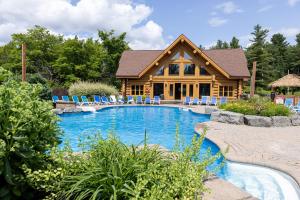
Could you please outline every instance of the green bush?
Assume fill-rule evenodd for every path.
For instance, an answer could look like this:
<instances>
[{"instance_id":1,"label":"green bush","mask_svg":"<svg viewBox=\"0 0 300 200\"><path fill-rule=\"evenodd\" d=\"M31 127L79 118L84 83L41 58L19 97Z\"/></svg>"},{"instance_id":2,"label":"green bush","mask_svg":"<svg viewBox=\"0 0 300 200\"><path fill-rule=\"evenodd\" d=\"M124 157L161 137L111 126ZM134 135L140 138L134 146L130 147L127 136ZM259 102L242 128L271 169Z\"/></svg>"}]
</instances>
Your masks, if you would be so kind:
<instances>
[{"instance_id":1,"label":"green bush","mask_svg":"<svg viewBox=\"0 0 300 200\"><path fill-rule=\"evenodd\" d=\"M32 186L51 193L48 197L58 199L163 199L192 199L196 195L200 195L207 190L204 185L203 181L208 177L207 167L220 158L221 154L211 156L210 151L200 157L199 153L205 134L200 137L194 137L191 145L186 147L181 151L182 147L177 140L177 145L173 152L166 153L161 151L156 147L150 147L146 143L140 146L128 146L118 140L115 136L111 135L106 139L100 137L92 138L85 144L92 144L86 149L91 149L78 154L66 152L53 156L59 160L60 166L58 170L52 167L41 171L34 171L26 170L28 178Z\"/></svg>"},{"instance_id":2,"label":"green bush","mask_svg":"<svg viewBox=\"0 0 300 200\"><path fill-rule=\"evenodd\" d=\"M1 67L0 68L0 83L7 81L10 77L12 77L13 74L9 71Z\"/></svg>"},{"instance_id":3,"label":"green bush","mask_svg":"<svg viewBox=\"0 0 300 200\"><path fill-rule=\"evenodd\" d=\"M88 96L97 95L108 95L106 96L112 95L116 95L118 94L118 90L113 86L108 85L103 83L81 82L81 81L71 85L69 89L69 95L77 95L79 96L84 95Z\"/></svg>"},{"instance_id":4,"label":"green bush","mask_svg":"<svg viewBox=\"0 0 300 200\"><path fill-rule=\"evenodd\" d=\"M51 160L48 154L49 150L58 144L60 131L56 122L58 121L58 117L51 112L52 106L49 102L41 101L39 97L41 90L41 85L33 85L26 83L21 83L11 80L0 85L0 189L1 187L0 196L1 199L29 199L34 197L36 191L28 185L24 173L24 167L34 170L42 169L51 162Z\"/></svg>"},{"instance_id":5,"label":"green bush","mask_svg":"<svg viewBox=\"0 0 300 200\"><path fill-rule=\"evenodd\" d=\"M277 105L269 100L268 98L252 98L248 100L241 100L232 102L218 106L222 109L229 111L240 113L247 115L271 116L289 116L291 112L288 108L283 105Z\"/></svg>"}]
</instances>

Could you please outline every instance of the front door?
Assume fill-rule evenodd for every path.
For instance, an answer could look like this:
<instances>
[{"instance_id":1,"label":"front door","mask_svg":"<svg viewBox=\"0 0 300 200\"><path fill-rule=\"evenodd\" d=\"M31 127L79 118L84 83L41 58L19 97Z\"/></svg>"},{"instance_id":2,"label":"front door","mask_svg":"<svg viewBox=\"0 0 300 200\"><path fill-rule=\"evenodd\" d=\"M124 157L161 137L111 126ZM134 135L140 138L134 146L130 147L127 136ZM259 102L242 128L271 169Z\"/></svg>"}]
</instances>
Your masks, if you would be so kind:
<instances>
[{"instance_id":1,"label":"front door","mask_svg":"<svg viewBox=\"0 0 300 200\"><path fill-rule=\"evenodd\" d=\"M175 99L177 100L181 100L181 83L175 83Z\"/></svg>"},{"instance_id":2,"label":"front door","mask_svg":"<svg viewBox=\"0 0 300 200\"><path fill-rule=\"evenodd\" d=\"M199 83L199 97L202 98L202 96L210 96L210 84L208 83Z\"/></svg>"},{"instance_id":3,"label":"front door","mask_svg":"<svg viewBox=\"0 0 300 200\"><path fill-rule=\"evenodd\" d=\"M153 86L154 90L153 91L153 95L156 96L160 96L164 94L164 84L162 83L154 83Z\"/></svg>"}]
</instances>

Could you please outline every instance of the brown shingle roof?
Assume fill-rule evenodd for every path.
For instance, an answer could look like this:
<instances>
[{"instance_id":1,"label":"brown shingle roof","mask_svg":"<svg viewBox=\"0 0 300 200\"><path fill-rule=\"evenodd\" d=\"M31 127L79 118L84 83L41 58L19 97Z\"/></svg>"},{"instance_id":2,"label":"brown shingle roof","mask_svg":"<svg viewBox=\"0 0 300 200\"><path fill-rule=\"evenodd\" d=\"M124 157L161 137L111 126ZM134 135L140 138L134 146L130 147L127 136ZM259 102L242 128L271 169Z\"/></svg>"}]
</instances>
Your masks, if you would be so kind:
<instances>
[{"instance_id":1,"label":"brown shingle roof","mask_svg":"<svg viewBox=\"0 0 300 200\"><path fill-rule=\"evenodd\" d=\"M248 72L247 62L246 58L242 49L220 49L216 50L203 50L203 53L210 57L214 62L231 76L234 77L249 77L250 75L249 70ZM118 70L116 74L117 77L136 77L164 51L162 50L130 50L128 51L124 51L121 57Z\"/></svg>"}]
</instances>

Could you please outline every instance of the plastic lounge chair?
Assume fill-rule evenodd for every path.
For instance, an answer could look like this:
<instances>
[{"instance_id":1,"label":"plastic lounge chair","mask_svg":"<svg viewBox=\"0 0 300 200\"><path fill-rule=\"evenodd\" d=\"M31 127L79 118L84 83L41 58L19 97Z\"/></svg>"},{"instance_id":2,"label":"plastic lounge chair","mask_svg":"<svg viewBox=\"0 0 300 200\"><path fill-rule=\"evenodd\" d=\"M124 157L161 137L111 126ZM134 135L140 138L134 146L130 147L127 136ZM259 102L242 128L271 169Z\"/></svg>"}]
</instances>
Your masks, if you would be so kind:
<instances>
[{"instance_id":1,"label":"plastic lounge chair","mask_svg":"<svg viewBox=\"0 0 300 200\"><path fill-rule=\"evenodd\" d=\"M57 103L58 100L59 102L59 97L57 96L52 96L52 99L53 103Z\"/></svg>"},{"instance_id":2,"label":"plastic lounge chair","mask_svg":"<svg viewBox=\"0 0 300 200\"><path fill-rule=\"evenodd\" d=\"M76 95L72 96L72 98L73 102L77 104L78 105L82 105L82 104L79 100L78 96L74 96Z\"/></svg>"},{"instance_id":3,"label":"plastic lounge chair","mask_svg":"<svg viewBox=\"0 0 300 200\"><path fill-rule=\"evenodd\" d=\"M147 104L151 104L151 100L149 96L148 95L145 99L144 103Z\"/></svg>"},{"instance_id":4,"label":"plastic lounge chair","mask_svg":"<svg viewBox=\"0 0 300 200\"><path fill-rule=\"evenodd\" d=\"M115 95L110 95L110 103L115 104L117 103L117 100Z\"/></svg>"},{"instance_id":5,"label":"plastic lounge chair","mask_svg":"<svg viewBox=\"0 0 300 200\"><path fill-rule=\"evenodd\" d=\"M142 104L143 103L142 96L137 96L136 103L138 104Z\"/></svg>"},{"instance_id":6,"label":"plastic lounge chair","mask_svg":"<svg viewBox=\"0 0 300 200\"><path fill-rule=\"evenodd\" d=\"M214 95L211 99L210 105L212 105L216 106L217 104L217 99Z\"/></svg>"},{"instance_id":7,"label":"plastic lounge chair","mask_svg":"<svg viewBox=\"0 0 300 200\"><path fill-rule=\"evenodd\" d=\"M134 103L134 100L132 96L128 96L127 103L129 104L130 103Z\"/></svg>"},{"instance_id":8,"label":"plastic lounge chair","mask_svg":"<svg viewBox=\"0 0 300 200\"><path fill-rule=\"evenodd\" d=\"M221 98L220 96L220 105L228 103L227 102L227 97L222 96Z\"/></svg>"},{"instance_id":9,"label":"plastic lounge chair","mask_svg":"<svg viewBox=\"0 0 300 200\"><path fill-rule=\"evenodd\" d=\"M81 96L83 106L84 105L88 105L93 104L93 102L89 102L88 98L85 96Z\"/></svg>"},{"instance_id":10,"label":"plastic lounge chair","mask_svg":"<svg viewBox=\"0 0 300 200\"><path fill-rule=\"evenodd\" d=\"M189 96L188 96L186 97L185 98L185 99L183 103L185 105L190 105L191 104L191 100Z\"/></svg>"},{"instance_id":11,"label":"plastic lounge chair","mask_svg":"<svg viewBox=\"0 0 300 200\"><path fill-rule=\"evenodd\" d=\"M208 105L209 101L209 96L202 96L200 104L203 105Z\"/></svg>"},{"instance_id":12,"label":"plastic lounge chair","mask_svg":"<svg viewBox=\"0 0 300 200\"><path fill-rule=\"evenodd\" d=\"M160 97L158 96L154 96L154 99L153 104L158 104L159 106L160 102Z\"/></svg>"},{"instance_id":13,"label":"plastic lounge chair","mask_svg":"<svg viewBox=\"0 0 300 200\"><path fill-rule=\"evenodd\" d=\"M297 105L292 107L292 110L296 112L300 113L300 100L299 100Z\"/></svg>"},{"instance_id":14,"label":"plastic lounge chair","mask_svg":"<svg viewBox=\"0 0 300 200\"><path fill-rule=\"evenodd\" d=\"M118 100L119 105L120 104L124 104L124 97L121 95L119 95Z\"/></svg>"},{"instance_id":15,"label":"plastic lounge chair","mask_svg":"<svg viewBox=\"0 0 300 200\"><path fill-rule=\"evenodd\" d=\"M292 108L293 104L293 98L286 98L284 104L286 107L291 108Z\"/></svg>"},{"instance_id":16,"label":"plastic lounge chair","mask_svg":"<svg viewBox=\"0 0 300 200\"><path fill-rule=\"evenodd\" d=\"M98 104L98 105L102 104L100 97L101 96L95 95L94 96L94 104Z\"/></svg>"},{"instance_id":17,"label":"plastic lounge chair","mask_svg":"<svg viewBox=\"0 0 300 200\"><path fill-rule=\"evenodd\" d=\"M110 103L107 97L105 96L101 96L101 102L104 104L110 104Z\"/></svg>"},{"instance_id":18,"label":"plastic lounge chair","mask_svg":"<svg viewBox=\"0 0 300 200\"><path fill-rule=\"evenodd\" d=\"M196 97L196 99L195 97L191 103L193 105L199 105L200 101L199 103L199 98Z\"/></svg>"},{"instance_id":19,"label":"plastic lounge chair","mask_svg":"<svg viewBox=\"0 0 300 200\"><path fill-rule=\"evenodd\" d=\"M70 101L68 96L62 96L63 103L64 102L69 102Z\"/></svg>"}]
</instances>

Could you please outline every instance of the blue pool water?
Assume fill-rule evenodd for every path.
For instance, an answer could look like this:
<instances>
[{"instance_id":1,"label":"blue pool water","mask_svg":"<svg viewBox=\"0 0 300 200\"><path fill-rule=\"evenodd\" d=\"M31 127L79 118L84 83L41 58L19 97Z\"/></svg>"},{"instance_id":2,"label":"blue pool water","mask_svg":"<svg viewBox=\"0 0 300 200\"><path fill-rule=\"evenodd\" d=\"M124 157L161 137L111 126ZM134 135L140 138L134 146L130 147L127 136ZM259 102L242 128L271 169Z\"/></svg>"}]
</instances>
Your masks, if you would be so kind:
<instances>
[{"instance_id":1,"label":"blue pool water","mask_svg":"<svg viewBox=\"0 0 300 200\"><path fill-rule=\"evenodd\" d=\"M180 136L181 140L186 144L190 143L195 133L194 128L197 123L202 122L209 121L210 115L198 114L178 108L146 106L125 106L123 107L114 107L106 108L94 113L82 113L64 114L60 115L61 119L60 126L64 132L63 141L68 141L74 151L81 151L78 145L80 138L98 133L105 137L110 133L115 134L123 142L127 144L133 144L137 145L143 142L145 130L147 131L148 144L159 144L171 150L175 143L176 126L179 128ZM257 198L266 200L270 199L274 200L289 199L298 199L299 195L292 185L290 187L286 187L290 180L283 175L273 170L265 168L244 165L227 161L223 169L217 175L226 180L247 191ZM203 154L209 147L214 155L220 150L215 144L208 140L204 140L201 150ZM219 160L214 164L218 164L221 161Z\"/></svg>"}]
</instances>

